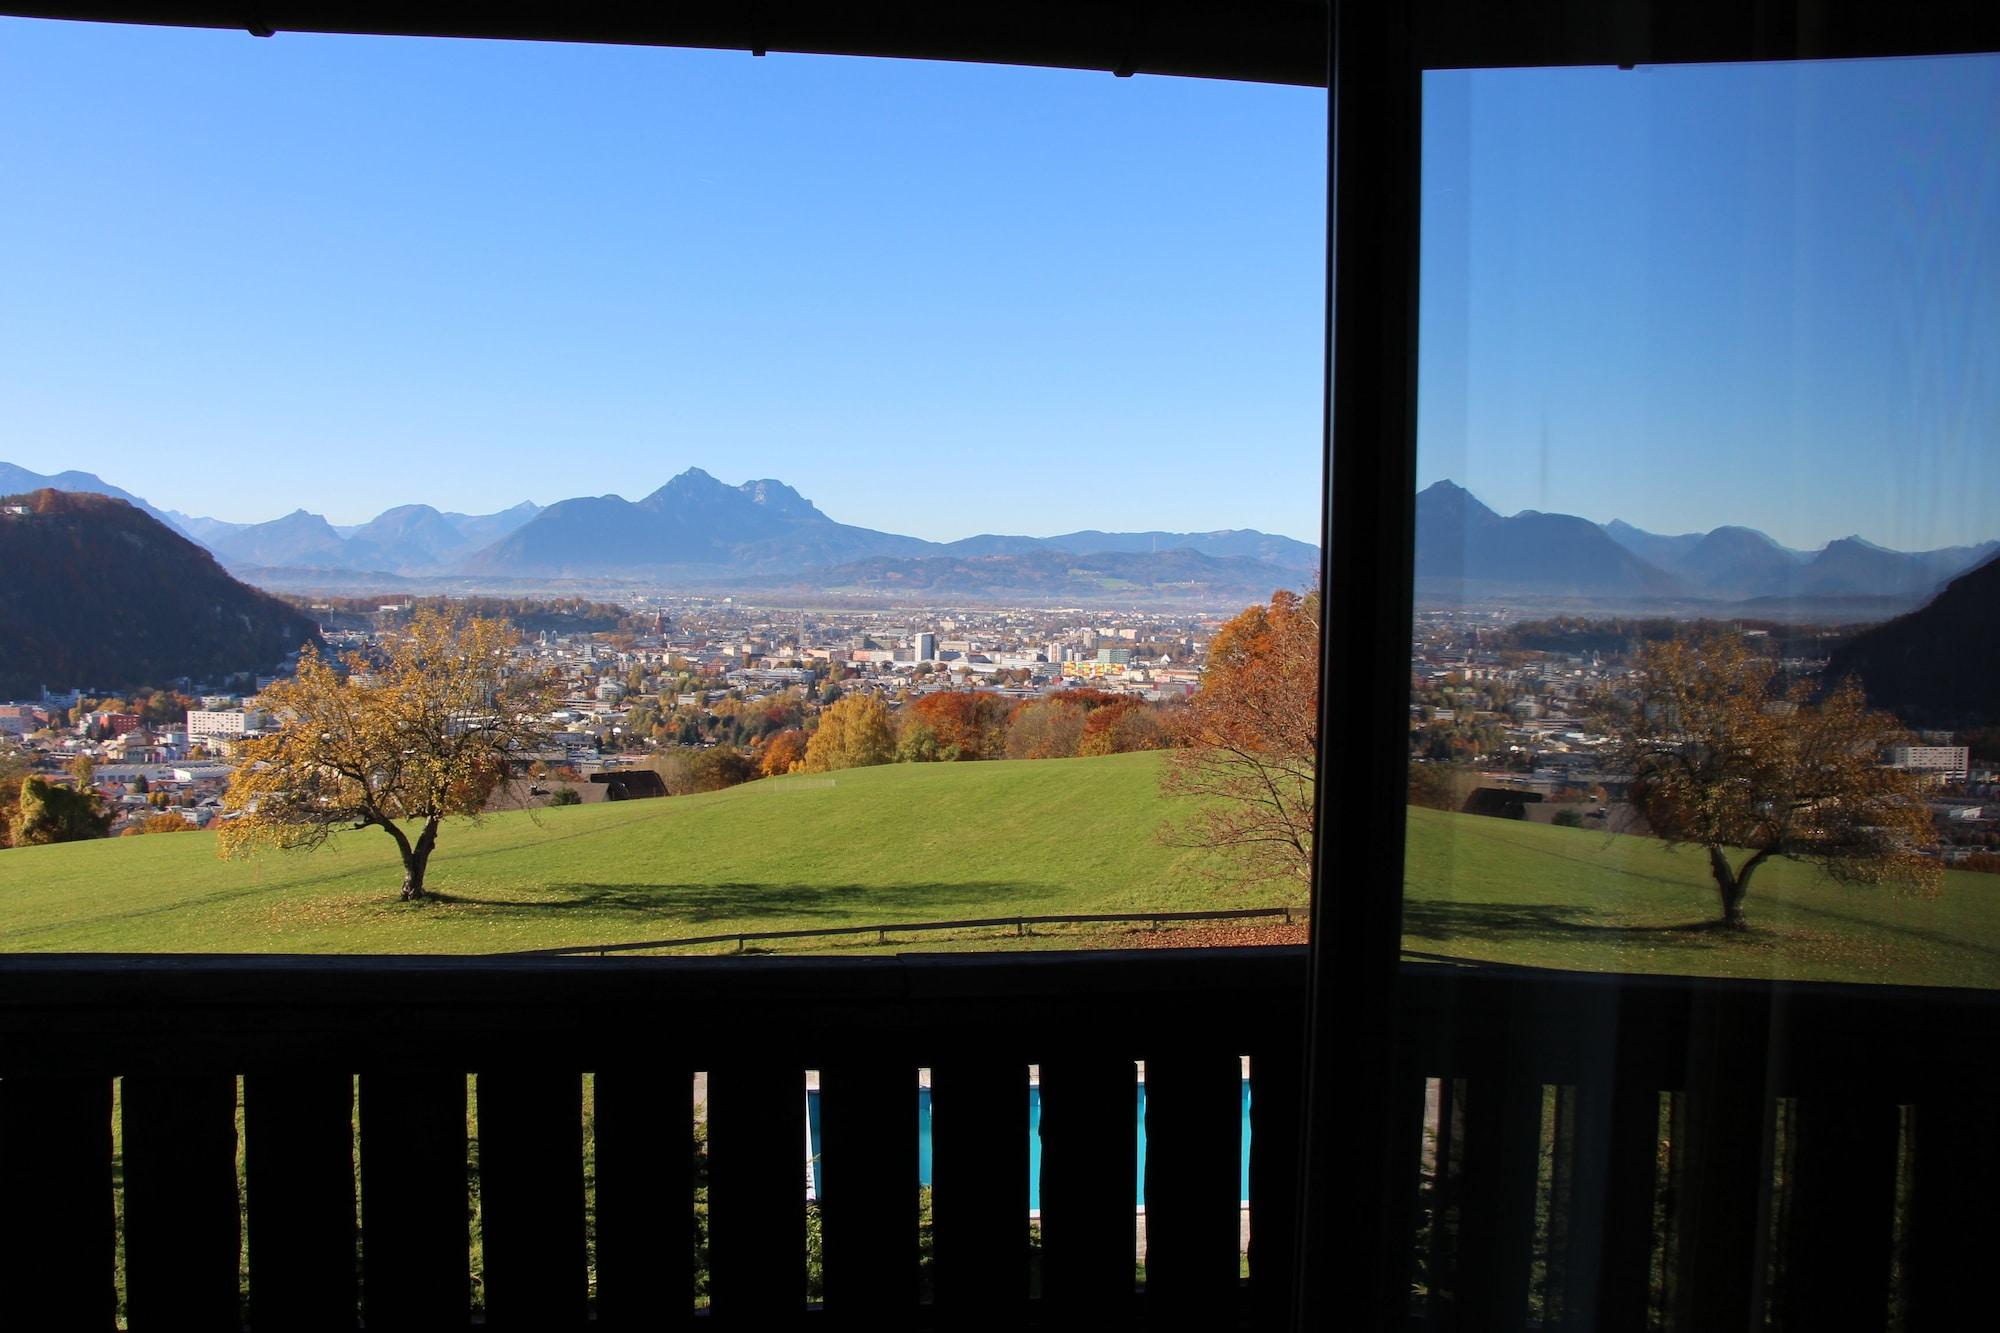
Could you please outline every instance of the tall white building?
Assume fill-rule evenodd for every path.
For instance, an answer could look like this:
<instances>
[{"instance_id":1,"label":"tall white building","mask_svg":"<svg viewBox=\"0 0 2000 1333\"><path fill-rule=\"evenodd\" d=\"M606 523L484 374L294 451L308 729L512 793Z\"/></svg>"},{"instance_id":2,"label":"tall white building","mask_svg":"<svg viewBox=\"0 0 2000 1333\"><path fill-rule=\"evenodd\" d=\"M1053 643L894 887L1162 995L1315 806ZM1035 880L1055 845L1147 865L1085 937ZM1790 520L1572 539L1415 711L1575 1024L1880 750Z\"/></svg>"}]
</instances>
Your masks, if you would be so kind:
<instances>
[{"instance_id":1,"label":"tall white building","mask_svg":"<svg viewBox=\"0 0 2000 1333\"><path fill-rule=\"evenodd\" d=\"M914 658L918 661L935 661L937 656L938 642L936 634L931 632L919 632L913 635Z\"/></svg>"}]
</instances>

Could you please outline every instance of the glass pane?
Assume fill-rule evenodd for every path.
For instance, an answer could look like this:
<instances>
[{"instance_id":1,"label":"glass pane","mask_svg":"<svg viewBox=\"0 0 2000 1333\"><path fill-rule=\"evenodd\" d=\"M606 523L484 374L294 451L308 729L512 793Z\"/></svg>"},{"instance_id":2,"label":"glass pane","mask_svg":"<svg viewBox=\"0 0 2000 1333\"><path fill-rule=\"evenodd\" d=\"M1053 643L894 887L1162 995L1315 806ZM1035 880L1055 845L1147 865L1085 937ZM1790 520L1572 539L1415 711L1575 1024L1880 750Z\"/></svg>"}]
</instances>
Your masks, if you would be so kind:
<instances>
[{"instance_id":1,"label":"glass pane","mask_svg":"<svg viewBox=\"0 0 2000 1333\"><path fill-rule=\"evenodd\" d=\"M1433 72L1426 77L1418 531L1405 942L1410 954L1575 969L2000 987L1999 648L1993 613L2000 587L2000 175L2000 58L1969 58L1667 68Z\"/></svg>"},{"instance_id":2,"label":"glass pane","mask_svg":"<svg viewBox=\"0 0 2000 1333\"><path fill-rule=\"evenodd\" d=\"M1325 106L1317 89L983 66L576 45L230 33L0 19L0 173L18 206L0 211L0 563L28 618L0 625L0 833L33 782L36 842L196 830L195 837L11 850L0 858L6 949L472 953L676 942L656 952L839 952L1289 942L1304 937L1305 861L1217 845L1201 775L1176 795L1166 755L1220 626L1281 590L1302 595L1318 572ZM419 728L432 755L505 720L507 740L425 793L404 730L346 731L339 691L392 684L415 700L467 655L461 642L399 666L395 651L427 608L509 621L445 725ZM1310 811L1310 726L1293 726L1285 815ZM102 536L104 514L126 526L113 543L34 550L65 523ZM1311 721L1311 658L1293 662L1289 720ZM296 653L313 636L323 663L358 654L353 674L299 672Z\"/></svg>"}]
</instances>

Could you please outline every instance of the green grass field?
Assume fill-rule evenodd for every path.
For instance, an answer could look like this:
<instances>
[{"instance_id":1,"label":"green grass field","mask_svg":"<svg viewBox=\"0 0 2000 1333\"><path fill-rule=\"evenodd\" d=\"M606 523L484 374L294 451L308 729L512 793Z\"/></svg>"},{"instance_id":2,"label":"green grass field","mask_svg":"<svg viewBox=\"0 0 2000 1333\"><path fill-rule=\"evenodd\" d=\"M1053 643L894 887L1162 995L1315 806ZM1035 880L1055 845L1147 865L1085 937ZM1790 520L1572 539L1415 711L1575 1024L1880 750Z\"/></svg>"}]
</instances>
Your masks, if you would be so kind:
<instances>
[{"instance_id":1,"label":"green grass field","mask_svg":"<svg viewBox=\"0 0 2000 1333\"><path fill-rule=\"evenodd\" d=\"M1883 887L1840 885L1810 866L1769 861L1755 873L1746 902L1749 931L1715 930L1720 905L1702 853L1693 849L1670 851L1658 840L1413 809L1406 853L1405 951L1412 957L1446 957L1587 970L1860 981L2000 988L2000 876L1952 871L1936 896L1920 897Z\"/></svg>"},{"instance_id":2,"label":"green grass field","mask_svg":"<svg viewBox=\"0 0 2000 1333\"><path fill-rule=\"evenodd\" d=\"M761 781L710 795L501 814L446 826L429 872L433 902L402 905L394 846L378 829L344 833L322 850L219 861L212 835L193 832L0 852L0 948L44 950L487 952L687 935L1001 915L1202 908L1218 901L1194 854L1165 845L1154 834L1169 812L1155 792L1155 754L1087 760L900 766ZM1242 902L1261 906L1282 896L1266 889Z\"/></svg>"},{"instance_id":3,"label":"green grass field","mask_svg":"<svg viewBox=\"0 0 2000 1333\"><path fill-rule=\"evenodd\" d=\"M0 950L65 951L490 952L702 934L1021 914L1191 910L1299 901L1276 885L1229 891L1204 874L1203 856L1164 844L1156 830L1179 809L1156 795L1157 754L1075 760L901 766L762 781L711 795L508 814L447 826L431 869L432 903L399 904L393 846L375 829L342 835L324 850L221 862L207 833L147 837L0 852ZM1412 810L1405 944L1412 955L1591 969L2000 986L2000 877L1953 872L1933 899L1834 884L1806 866L1767 864L1751 887L1749 932L1703 929L1717 910L1701 856L1644 839ZM1037 939L901 937L891 949L1070 946L1117 941L1115 932L1067 932ZM822 947L880 949L867 938Z\"/></svg>"}]
</instances>

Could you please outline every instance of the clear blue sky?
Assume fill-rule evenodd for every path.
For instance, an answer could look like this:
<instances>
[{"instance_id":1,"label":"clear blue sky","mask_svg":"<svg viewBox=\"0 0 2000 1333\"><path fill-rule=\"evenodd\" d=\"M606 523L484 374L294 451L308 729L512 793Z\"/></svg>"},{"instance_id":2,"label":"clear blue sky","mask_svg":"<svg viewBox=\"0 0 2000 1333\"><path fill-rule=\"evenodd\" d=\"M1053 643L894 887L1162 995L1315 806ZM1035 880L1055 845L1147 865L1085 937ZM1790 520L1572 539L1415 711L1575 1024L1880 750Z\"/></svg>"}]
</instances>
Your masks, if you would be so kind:
<instances>
[{"instance_id":1,"label":"clear blue sky","mask_svg":"<svg viewBox=\"0 0 2000 1333\"><path fill-rule=\"evenodd\" d=\"M1737 522L1806 548L1854 532L1903 550L2000 537L2000 59L1985 57L1789 65L1433 74L1427 82L1420 480L1454 477L1503 513L1531 507L1677 533Z\"/></svg>"},{"instance_id":2,"label":"clear blue sky","mask_svg":"<svg viewBox=\"0 0 2000 1333\"><path fill-rule=\"evenodd\" d=\"M0 20L0 457L43 472L82 467L172 508L248 521L304 506L349 523L406 500L471 511L613 490L635 499L685 467L788 480L841 520L945 539L981 531L1252 526L1312 539L1317 529L1324 101L1315 91L969 66L603 48L194 32ZM1432 75L1427 87L1422 481L1453 476L1504 512L1534 506L1676 532L1742 522L1804 547L1850 532L1909 548L2000 536L2000 60L1966 59L1841 65Z\"/></svg>"},{"instance_id":3,"label":"clear blue sky","mask_svg":"<svg viewBox=\"0 0 2000 1333\"><path fill-rule=\"evenodd\" d=\"M1324 246L1324 95L1313 90L976 66L600 47L219 33L0 20L0 458L43 472L82 467L166 507L244 521L305 507L351 523L402 501L476 512L581 494L643 495L691 465L731 482L770 475L792 483L838 520L943 539L984 531L1254 527L1317 538Z\"/></svg>"}]
</instances>

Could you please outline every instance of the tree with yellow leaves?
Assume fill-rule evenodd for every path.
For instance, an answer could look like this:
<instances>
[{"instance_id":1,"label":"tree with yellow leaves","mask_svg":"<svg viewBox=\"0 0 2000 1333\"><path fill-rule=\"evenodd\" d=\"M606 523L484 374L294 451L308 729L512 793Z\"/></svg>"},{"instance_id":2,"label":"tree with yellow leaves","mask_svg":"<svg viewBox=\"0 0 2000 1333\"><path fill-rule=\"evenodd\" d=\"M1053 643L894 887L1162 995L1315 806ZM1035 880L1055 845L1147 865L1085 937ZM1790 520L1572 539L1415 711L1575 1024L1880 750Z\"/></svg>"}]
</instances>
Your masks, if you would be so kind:
<instances>
[{"instance_id":1,"label":"tree with yellow leaves","mask_svg":"<svg viewBox=\"0 0 2000 1333\"><path fill-rule=\"evenodd\" d=\"M1634 685L1606 701L1607 729L1622 739L1615 762L1632 775L1632 801L1662 839L1705 851L1727 927L1745 926L1743 903L1754 872L1773 856L1815 863L1839 882L1898 883L1930 892L1941 881L1941 865L1919 851L1934 833L1917 776L1880 763L1882 749L1907 737L1894 717L1868 708L1854 680L1841 681L1817 697L1810 682L1784 683L1775 659L1754 654L1738 634L1685 636L1647 644L1639 654Z\"/></svg>"},{"instance_id":2,"label":"tree with yellow leaves","mask_svg":"<svg viewBox=\"0 0 2000 1333\"><path fill-rule=\"evenodd\" d=\"M873 695L851 694L840 699L825 710L795 771L814 773L885 764L894 760L895 738L887 706Z\"/></svg>"},{"instance_id":3,"label":"tree with yellow leaves","mask_svg":"<svg viewBox=\"0 0 2000 1333\"><path fill-rule=\"evenodd\" d=\"M446 816L477 816L510 757L524 756L547 741L547 717L561 698L558 682L547 672L514 660L519 635L503 620L455 617L440 608L425 608L373 654L349 653L336 665L307 647L293 676L264 690L260 703L280 721L277 733L248 742L225 797L218 849L228 857L260 847L316 849L338 828L380 827L396 843L403 867L402 899L424 898L426 869Z\"/></svg>"}]
</instances>

